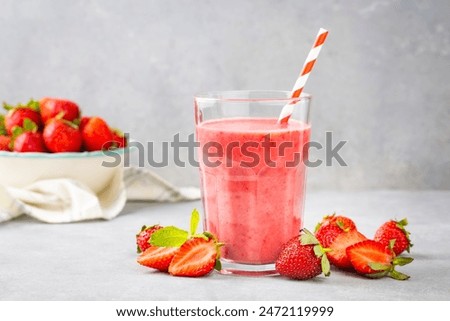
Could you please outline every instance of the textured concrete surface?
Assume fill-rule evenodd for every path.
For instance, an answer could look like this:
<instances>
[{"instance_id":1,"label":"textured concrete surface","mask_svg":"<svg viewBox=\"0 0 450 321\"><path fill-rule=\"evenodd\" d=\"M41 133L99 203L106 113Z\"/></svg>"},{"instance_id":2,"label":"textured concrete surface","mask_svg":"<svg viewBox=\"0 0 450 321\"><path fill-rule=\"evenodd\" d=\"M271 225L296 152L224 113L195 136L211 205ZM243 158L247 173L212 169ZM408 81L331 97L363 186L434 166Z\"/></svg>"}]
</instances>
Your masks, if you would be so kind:
<instances>
[{"instance_id":1,"label":"textured concrete surface","mask_svg":"<svg viewBox=\"0 0 450 321\"><path fill-rule=\"evenodd\" d=\"M448 80L450 52L450 4L449 0L421 1L417 0L279 1L134 0L64 1L40 0L1 0L0 21L0 100L16 102L47 95L68 97L79 102L87 114L101 114L112 124L130 132L137 141L155 141L155 159L160 160L160 141L169 140L179 131L184 138L193 131L192 96L199 91L238 89L277 89L290 90L319 27L328 28L331 33L307 86L307 91L313 94L313 139L323 143L326 131L333 131L335 140L348 140L342 154L349 167L321 167L310 170L309 183L311 188L333 188L348 189L363 188L450 189L450 117ZM182 185L198 183L197 169L170 166L156 171L171 181ZM324 156L319 152L313 156Z\"/></svg>"},{"instance_id":2,"label":"textured concrete surface","mask_svg":"<svg viewBox=\"0 0 450 321\"><path fill-rule=\"evenodd\" d=\"M403 282L390 279L370 280L347 272L333 271L329 278L319 277L309 281L295 281L277 277L255 278L226 276L215 273L207 277L195 279L173 277L144 268L135 263L135 252L134 235L142 224L160 223L165 225L174 224L186 227L190 212L194 206L200 207L199 202L171 204L130 203L119 217L110 222L100 221L61 225L50 225L23 218L0 225L0 300L450 300L450 249L450 225L446 222L450 199L450 192L445 191L412 192L373 191L348 193L328 192L309 193L306 204L305 226L311 229L324 214L338 210L354 218L360 230L371 238L377 227L390 218L409 218L413 244L412 255L416 261L398 269L410 275L411 279Z\"/></svg>"}]
</instances>

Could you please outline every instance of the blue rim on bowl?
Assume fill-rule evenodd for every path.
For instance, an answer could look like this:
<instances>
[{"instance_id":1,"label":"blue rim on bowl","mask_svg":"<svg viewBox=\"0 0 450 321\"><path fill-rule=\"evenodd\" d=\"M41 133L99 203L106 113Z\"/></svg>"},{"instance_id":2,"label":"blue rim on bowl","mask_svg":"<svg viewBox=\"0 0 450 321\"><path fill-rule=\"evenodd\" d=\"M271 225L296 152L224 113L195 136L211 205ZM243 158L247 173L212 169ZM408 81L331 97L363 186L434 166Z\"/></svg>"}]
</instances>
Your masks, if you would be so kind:
<instances>
[{"instance_id":1,"label":"blue rim on bowl","mask_svg":"<svg viewBox=\"0 0 450 321\"><path fill-rule=\"evenodd\" d=\"M54 153L49 153L27 152L23 153L19 152L4 151L0 151L0 157L25 158L45 158L52 159L71 158L75 158L98 157L103 157L109 155L106 153L112 153L125 154L125 152L129 152L130 148L127 147L111 150L106 151L80 152Z\"/></svg>"}]
</instances>

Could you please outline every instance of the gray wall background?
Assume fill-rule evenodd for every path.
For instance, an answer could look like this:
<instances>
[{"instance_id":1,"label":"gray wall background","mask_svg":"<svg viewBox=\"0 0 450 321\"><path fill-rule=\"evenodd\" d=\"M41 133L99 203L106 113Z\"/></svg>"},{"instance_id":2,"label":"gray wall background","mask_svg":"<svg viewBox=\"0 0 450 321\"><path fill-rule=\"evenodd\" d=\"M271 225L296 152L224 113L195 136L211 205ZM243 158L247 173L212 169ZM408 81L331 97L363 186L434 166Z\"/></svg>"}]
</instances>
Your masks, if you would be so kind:
<instances>
[{"instance_id":1,"label":"gray wall background","mask_svg":"<svg viewBox=\"0 0 450 321\"><path fill-rule=\"evenodd\" d=\"M333 131L335 140L348 140L341 152L349 167L320 167L309 170L309 189L360 189L365 188L450 189L450 88L449 84L450 64L450 1L379 0L321 1L279 1L133 0L70 1L53 0L0 0L0 99L10 102L26 101L29 97L55 96L66 97L77 101L88 115L101 115L112 124L128 132L138 141L154 141L157 146L179 132L182 138L193 132L192 96L199 91L241 89L291 89L319 27L329 28L330 35L305 89L314 95L312 115L314 141L324 142L326 131ZM197 168L170 167L155 170L171 182L182 185L198 185Z\"/></svg>"}]
</instances>

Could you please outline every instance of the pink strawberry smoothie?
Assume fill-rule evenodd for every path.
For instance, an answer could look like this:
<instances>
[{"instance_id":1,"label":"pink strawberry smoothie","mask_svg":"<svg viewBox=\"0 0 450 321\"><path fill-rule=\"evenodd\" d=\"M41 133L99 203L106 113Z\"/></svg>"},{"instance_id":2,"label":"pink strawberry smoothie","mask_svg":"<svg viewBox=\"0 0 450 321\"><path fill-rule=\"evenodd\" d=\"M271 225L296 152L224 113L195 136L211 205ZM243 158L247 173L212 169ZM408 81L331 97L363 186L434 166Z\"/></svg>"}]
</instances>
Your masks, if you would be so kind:
<instances>
[{"instance_id":1,"label":"pink strawberry smoothie","mask_svg":"<svg viewBox=\"0 0 450 321\"><path fill-rule=\"evenodd\" d=\"M310 140L310 126L291 119L288 124L283 125L277 124L277 119L259 118L231 118L206 121L196 127L197 138L200 143L200 169L203 201L205 210L205 229L217 235L220 241L225 243L222 253L224 260L246 264L269 264L275 261L283 244L298 233L302 225L302 217L306 168L304 163L303 146ZM268 144L273 145L269 150Z\"/></svg>"}]
</instances>

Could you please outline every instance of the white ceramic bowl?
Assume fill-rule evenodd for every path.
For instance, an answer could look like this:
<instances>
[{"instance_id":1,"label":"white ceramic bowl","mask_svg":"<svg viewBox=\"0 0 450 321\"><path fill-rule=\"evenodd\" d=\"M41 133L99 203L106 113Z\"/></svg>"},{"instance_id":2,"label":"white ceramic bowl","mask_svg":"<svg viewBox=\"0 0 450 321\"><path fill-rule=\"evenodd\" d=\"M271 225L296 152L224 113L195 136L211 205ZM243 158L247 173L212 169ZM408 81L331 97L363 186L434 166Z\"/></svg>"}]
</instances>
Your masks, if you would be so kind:
<instances>
[{"instance_id":1,"label":"white ceramic bowl","mask_svg":"<svg viewBox=\"0 0 450 321\"><path fill-rule=\"evenodd\" d=\"M116 159L102 151L71 153L23 153L0 151L0 184L7 186L21 188L25 187L37 181L47 179L68 178L77 180L89 187L93 192L98 193L105 189L117 173L117 170L123 170L123 164L124 154L128 152L128 148L111 151L120 159L119 165L112 167L104 166L103 162L112 163Z\"/></svg>"}]
</instances>

